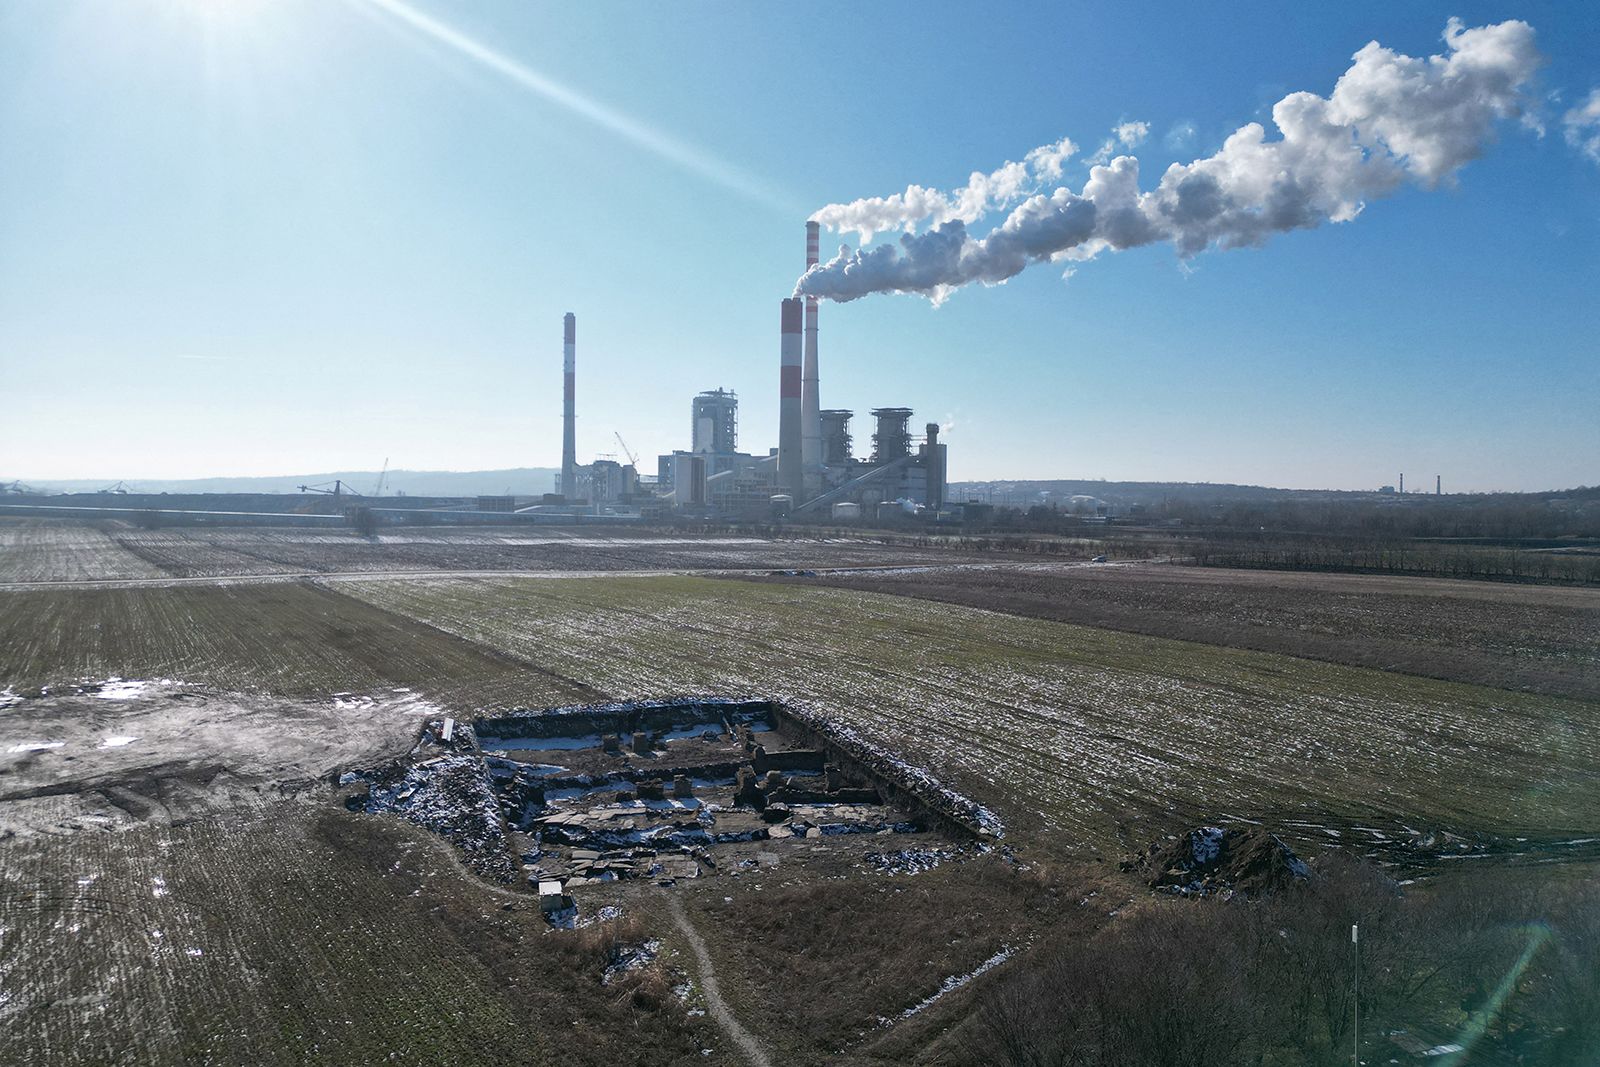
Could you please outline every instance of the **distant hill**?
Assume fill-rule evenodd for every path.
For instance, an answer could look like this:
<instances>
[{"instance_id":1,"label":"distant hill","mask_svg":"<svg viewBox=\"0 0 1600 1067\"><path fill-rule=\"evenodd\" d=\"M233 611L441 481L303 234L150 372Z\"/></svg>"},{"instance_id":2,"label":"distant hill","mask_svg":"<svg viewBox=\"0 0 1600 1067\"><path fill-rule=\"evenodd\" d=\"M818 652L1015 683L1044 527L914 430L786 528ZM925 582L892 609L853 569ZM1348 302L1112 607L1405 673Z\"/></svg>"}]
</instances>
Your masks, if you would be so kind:
<instances>
[{"instance_id":1,"label":"distant hill","mask_svg":"<svg viewBox=\"0 0 1600 1067\"><path fill-rule=\"evenodd\" d=\"M951 482L949 487L950 500L976 499L1017 504L1027 501L1064 502L1076 495L1085 495L1116 504L1157 504L1164 501L1183 502L1227 500L1282 500L1300 496L1353 496L1358 494L1329 490L1279 488L1220 483L1142 482L1031 479Z\"/></svg>"},{"instance_id":2,"label":"distant hill","mask_svg":"<svg viewBox=\"0 0 1600 1067\"><path fill-rule=\"evenodd\" d=\"M484 471L434 471L388 470L384 495L460 497L506 494L532 496L554 491L558 470L551 468L516 468ZM168 480L129 480L124 486L130 493L299 493L299 485L315 485L340 480L360 494L372 494L379 477L379 471L340 471L309 474L257 477L226 477ZM37 480L22 478L23 485L46 492L94 492L108 488L110 480ZM0 479L0 483L9 484L9 479Z\"/></svg>"},{"instance_id":3,"label":"distant hill","mask_svg":"<svg viewBox=\"0 0 1600 1067\"><path fill-rule=\"evenodd\" d=\"M1088 495L1115 505L1244 501L1264 502L1297 499L1358 499L1375 494L1358 491L1280 488L1220 483L1146 482L1056 479L994 480L950 482L949 497L953 502L974 499L1017 505L1047 500L1063 502L1075 495ZM384 495L459 497L506 494L532 496L554 491L559 471L554 468L513 468L481 471L389 470ZM258 477L227 477L170 480L128 480L124 487L131 493L298 493L300 485L316 485L340 480L360 494L372 494L380 472L368 470ZM23 485L45 492L96 492L108 488L112 479L44 480L21 478ZM1446 494L1460 497L1485 495L1587 502L1600 499L1600 486L1517 494ZM1410 500L1433 496L1431 492L1407 493ZM11 476L0 476L0 488L10 484Z\"/></svg>"},{"instance_id":4,"label":"distant hill","mask_svg":"<svg viewBox=\"0 0 1600 1067\"><path fill-rule=\"evenodd\" d=\"M949 483L949 500L958 501L973 499L1016 506L1051 501L1062 503L1079 494L1120 505L1141 504L1146 505L1233 502L1263 503L1294 500L1357 500L1380 495L1373 491L1313 489L1292 489L1224 483L1161 482L1128 482L1093 480L992 480ZM1600 489L1581 487L1577 488L1519 493L1479 493L1445 494L1444 499L1479 499L1487 497L1524 500L1586 501L1595 499ZM1407 495L1403 499L1412 502L1435 498L1430 483Z\"/></svg>"}]
</instances>

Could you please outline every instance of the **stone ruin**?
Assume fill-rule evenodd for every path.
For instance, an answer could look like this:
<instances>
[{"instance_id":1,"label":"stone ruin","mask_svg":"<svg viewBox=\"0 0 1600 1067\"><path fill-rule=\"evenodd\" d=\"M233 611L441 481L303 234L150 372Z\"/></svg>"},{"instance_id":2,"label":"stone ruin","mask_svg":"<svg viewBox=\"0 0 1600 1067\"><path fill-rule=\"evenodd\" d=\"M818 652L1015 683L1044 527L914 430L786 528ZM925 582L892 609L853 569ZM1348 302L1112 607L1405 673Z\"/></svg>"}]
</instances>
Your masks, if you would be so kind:
<instances>
[{"instance_id":1,"label":"stone ruin","mask_svg":"<svg viewBox=\"0 0 1600 1067\"><path fill-rule=\"evenodd\" d=\"M407 761L378 771L348 773L341 778L351 810L396 813L455 840L473 869L498 881L527 880L553 918L570 913L572 889L626 878L668 884L777 861L759 843L800 838L822 846L855 835L935 834L964 843L998 836L1000 826L990 813L825 718L766 699L701 698L570 707L487 716L470 725L450 718L429 723Z\"/></svg>"}]
</instances>

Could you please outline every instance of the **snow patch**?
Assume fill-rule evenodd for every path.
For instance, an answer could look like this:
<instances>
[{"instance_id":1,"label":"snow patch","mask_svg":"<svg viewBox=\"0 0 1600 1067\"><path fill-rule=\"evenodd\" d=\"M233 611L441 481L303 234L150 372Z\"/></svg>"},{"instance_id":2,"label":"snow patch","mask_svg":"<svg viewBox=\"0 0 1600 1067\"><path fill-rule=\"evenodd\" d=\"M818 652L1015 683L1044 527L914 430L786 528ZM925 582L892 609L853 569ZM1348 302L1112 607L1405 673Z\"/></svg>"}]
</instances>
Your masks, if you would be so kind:
<instances>
[{"instance_id":1,"label":"snow patch","mask_svg":"<svg viewBox=\"0 0 1600 1067\"><path fill-rule=\"evenodd\" d=\"M131 680L113 676L104 680L92 693L95 698L109 700L127 700L139 698L147 694L149 690L158 685L168 684L168 680Z\"/></svg>"},{"instance_id":2,"label":"snow patch","mask_svg":"<svg viewBox=\"0 0 1600 1067\"><path fill-rule=\"evenodd\" d=\"M25 742L10 746L7 750L9 754L27 753L51 750L63 747L66 742L56 741L47 741L43 742Z\"/></svg>"},{"instance_id":3,"label":"snow patch","mask_svg":"<svg viewBox=\"0 0 1600 1067\"><path fill-rule=\"evenodd\" d=\"M653 939L637 945L625 945L618 948L613 956L612 962L607 966L602 977L602 984L607 985L629 972L642 969L654 961L659 954L663 942Z\"/></svg>"},{"instance_id":4,"label":"snow patch","mask_svg":"<svg viewBox=\"0 0 1600 1067\"><path fill-rule=\"evenodd\" d=\"M939 990L915 1005L902 1011L900 1018L904 1019L913 1017L925 1010L946 995L968 984L977 978L1003 963L1014 955L1016 950L1009 946L1004 946L1001 950L981 963L976 969L963 975L947 977L941 984ZM893 1020L882 1020L884 1026Z\"/></svg>"}]
</instances>

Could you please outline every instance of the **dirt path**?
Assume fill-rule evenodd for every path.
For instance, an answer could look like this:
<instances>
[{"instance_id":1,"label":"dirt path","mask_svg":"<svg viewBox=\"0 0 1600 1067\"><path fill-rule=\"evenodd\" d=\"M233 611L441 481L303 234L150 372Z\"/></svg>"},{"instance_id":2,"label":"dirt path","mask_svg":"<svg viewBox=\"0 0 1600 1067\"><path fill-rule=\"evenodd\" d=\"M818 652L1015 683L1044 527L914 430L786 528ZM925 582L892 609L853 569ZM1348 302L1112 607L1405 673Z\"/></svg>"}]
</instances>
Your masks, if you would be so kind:
<instances>
[{"instance_id":1,"label":"dirt path","mask_svg":"<svg viewBox=\"0 0 1600 1067\"><path fill-rule=\"evenodd\" d=\"M258 585L308 581L320 583L463 579L541 579L665 577L676 576L715 577L766 577L790 568L778 566L755 567L693 567L602 570L580 569L473 570L469 569L314 571L177 576L0 581L0 593L68 589L81 590L220 585ZM1069 567L1098 566L1077 561L1005 562L949 562L812 567L803 569L816 576L892 574L911 571L982 570L1053 570Z\"/></svg>"},{"instance_id":2,"label":"dirt path","mask_svg":"<svg viewBox=\"0 0 1600 1067\"><path fill-rule=\"evenodd\" d=\"M683 935L697 959L700 983L706 999L710 1015L726 1032L743 1054L748 1062L756 1067L771 1067L771 1060L754 1036L739 1023L722 997L712 961L704 943L675 895L668 895L667 905L675 924Z\"/></svg>"}]
</instances>

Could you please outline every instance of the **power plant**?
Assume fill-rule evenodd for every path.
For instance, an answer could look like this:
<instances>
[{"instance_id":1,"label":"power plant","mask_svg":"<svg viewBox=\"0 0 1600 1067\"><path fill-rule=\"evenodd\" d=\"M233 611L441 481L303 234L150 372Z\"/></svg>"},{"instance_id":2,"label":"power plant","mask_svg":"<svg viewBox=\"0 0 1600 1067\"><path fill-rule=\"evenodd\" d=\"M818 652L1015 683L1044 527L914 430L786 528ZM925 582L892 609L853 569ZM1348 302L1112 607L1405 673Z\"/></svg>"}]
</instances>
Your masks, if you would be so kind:
<instances>
[{"instance_id":1,"label":"power plant","mask_svg":"<svg viewBox=\"0 0 1600 1067\"><path fill-rule=\"evenodd\" d=\"M641 478L636 457L629 453L627 465L605 456L582 468L575 461L575 316L569 312L564 319L563 459L558 495L517 511L591 512L615 517L669 511L748 520L790 516L843 520L878 517L886 513L937 516L946 504L947 452L936 423L927 423L921 436L911 433L912 409L893 405L872 409L871 452L863 458L855 455L850 427L852 410L821 407L817 297L787 298L780 301L778 361L778 442L766 455L739 451L738 394L726 388L711 388L692 397L688 447L658 456L654 481ZM806 268L819 263L819 225L806 223Z\"/></svg>"}]
</instances>

